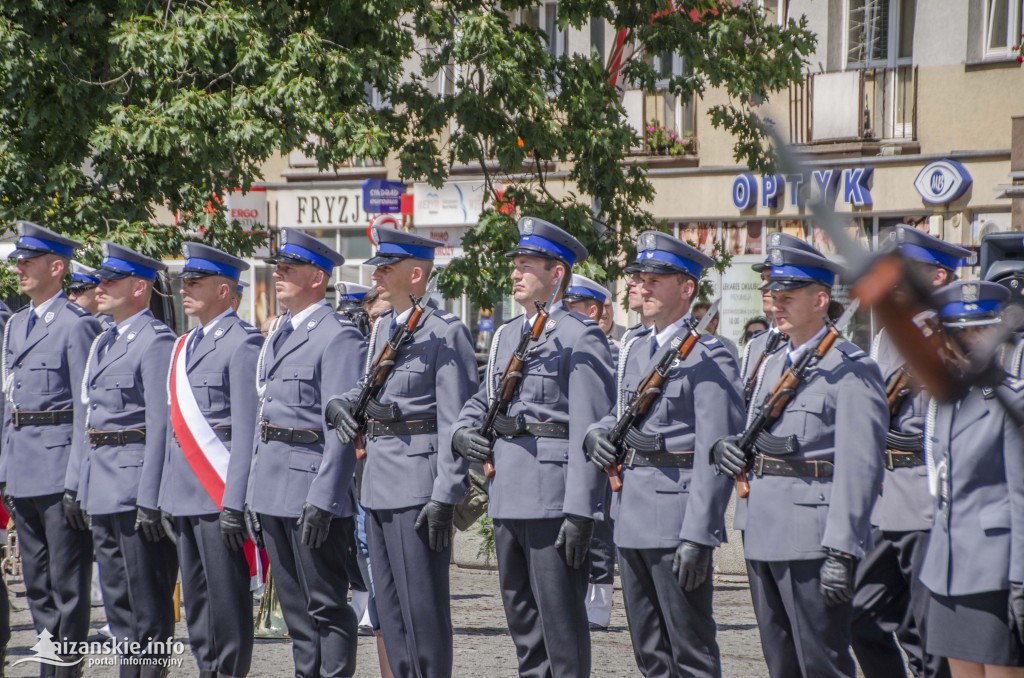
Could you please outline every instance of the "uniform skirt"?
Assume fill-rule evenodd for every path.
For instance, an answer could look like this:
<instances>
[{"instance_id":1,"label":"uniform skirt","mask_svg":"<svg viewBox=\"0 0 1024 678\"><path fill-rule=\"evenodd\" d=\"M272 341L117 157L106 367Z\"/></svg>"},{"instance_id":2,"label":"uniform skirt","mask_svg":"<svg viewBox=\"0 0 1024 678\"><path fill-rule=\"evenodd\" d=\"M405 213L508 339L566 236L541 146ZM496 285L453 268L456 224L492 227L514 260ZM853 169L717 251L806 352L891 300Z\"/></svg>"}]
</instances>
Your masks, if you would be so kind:
<instances>
[{"instance_id":1,"label":"uniform skirt","mask_svg":"<svg viewBox=\"0 0 1024 678\"><path fill-rule=\"evenodd\" d=\"M929 654L983 664L1006 666L1024 666L1024 649L1015 633L1010 631L1008 619L1008 591L999 591L961 596L944 596L932 593L927 616L927 650Z\"/></svg>"}]
</instances>

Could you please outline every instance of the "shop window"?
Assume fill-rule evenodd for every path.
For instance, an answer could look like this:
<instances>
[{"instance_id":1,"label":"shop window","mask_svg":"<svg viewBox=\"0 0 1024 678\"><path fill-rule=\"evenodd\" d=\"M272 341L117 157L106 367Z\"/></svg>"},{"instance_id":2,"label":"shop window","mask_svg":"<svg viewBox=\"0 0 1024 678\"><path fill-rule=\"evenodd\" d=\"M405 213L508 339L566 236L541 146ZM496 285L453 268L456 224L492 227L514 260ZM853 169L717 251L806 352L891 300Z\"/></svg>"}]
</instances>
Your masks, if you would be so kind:
<instances>
[{"instance_id":1,"label":"shop window","mask_svg":"<svg viewBox=\"0 0 1024 678\"><path fill-rule=\"evenodd\" d=\"M985 10L984 55L990 58L1009 57L1014 47L1020 45L1024 28L1024 0L985 0Z\"/></svg>"}]
</instances>

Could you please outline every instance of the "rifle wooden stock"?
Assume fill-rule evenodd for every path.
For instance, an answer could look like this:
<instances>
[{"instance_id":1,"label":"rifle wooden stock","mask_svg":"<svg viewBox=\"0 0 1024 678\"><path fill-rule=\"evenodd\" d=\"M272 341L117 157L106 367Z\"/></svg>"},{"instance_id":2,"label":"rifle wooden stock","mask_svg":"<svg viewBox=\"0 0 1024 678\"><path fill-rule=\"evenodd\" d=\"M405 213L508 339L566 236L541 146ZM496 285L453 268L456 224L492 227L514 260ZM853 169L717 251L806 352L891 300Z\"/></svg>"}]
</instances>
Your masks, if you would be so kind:
<instances>
[{"instance_id":1,"label":"rifle wooden stock","mask_svg":"<svg viewBox=\"0 0 1024 678\"><path fill-rule=\"evenodd\" d=\"M904 282L906 271L903 261L898 256L886 256L878 259L853 287L853 296L861 300L862 304L873 310L898 351L906 360L923 389L940 401L948 401L957 394L957 380L951 375L942 358L945 343L940 333L934 332L925 333L912 319L921 310L905 299L892 293L893 287Z\"/></svg>"},{"instance_id":2,"label":"rifle wooden stock","mask_svg":"<svg viewBox=\"0 0 1024 678\"><path fill-rule=\"evenodd\" d=\"M413 307L405 323L398 323L375 362L357 400L353 412L353 416L359 424L360 430L353 442L357 460L366 459L367 451L362 432L366 419L366 409L369 402L379 394L398 360L400 347L407 336L411 336L417 328L425 311L424 296L419 299L413 298Z\"/></svg>"},{"instance_id":3,"label":"rifle wooden stock","mask_svg":"<svg viewBox=\"0 0 1024 678\"><path fill-rule=\"evenodd\" d=\"M482 435L493 441L495 439L494 424L498 414L506 414L521 379L530 343L539 340L549 317L549 313L546 305L536 301L538 311L537 316L534 320L529 334L524 334L512 355L502 375L497 391L496 397L491 400L481 430ZM493 460L489 458L483 462L483 469L486 477L491 480L496 474Z\"/></svg>"},{"instance_id":4,"label":"rifle wooden stock","mask_svg":"<svg viewBox=\"0 0 1024 678\"><path fill-rule=\"evenodd\" d=\"M895 372L886 384L886 398L890 413L890 418L896 417L899 411L912 389L912 381L910 373L905 367L902 367Z\"/></svg>"},{"instance_id":5,"label":"rifle wooden stock","mask_svg":"<svg viewBox=\"0 0 1024 678\"><path fill-rule=\"evenodd\" d=\"M817 361L823 358L841 335L834 325L829 324L827 331L812 351L803 355L797 363L786 370L772 389L768 398L758 414L746 429L740 439L739 446L749 459L752 455L757 438L762 432L766 431L780 419L802 381L812 361ZM750 491L749 482L745 471L734 477L738 493L741 498L746 498Z\"/></svg>"},{"instance_id":6,"label":"rifle wooden stock","mask_svg":"<svg viewBox=\"0 0 1024 678\"><path fill-rule=\"evenodd\" d=\"M638 388L637 392L624 411L609 434L609 440L618 448L622 443L629 428L645 417L662 391L669 371L676 360L685 360L692 352L701 337L693 326L689 326L690 332L675 352L667 352L643 380ZM604 469L609 478L610 486L613 492L620 492L623 486L620 473L621 465L617 464Z\"/></svg>"}]
</instances>

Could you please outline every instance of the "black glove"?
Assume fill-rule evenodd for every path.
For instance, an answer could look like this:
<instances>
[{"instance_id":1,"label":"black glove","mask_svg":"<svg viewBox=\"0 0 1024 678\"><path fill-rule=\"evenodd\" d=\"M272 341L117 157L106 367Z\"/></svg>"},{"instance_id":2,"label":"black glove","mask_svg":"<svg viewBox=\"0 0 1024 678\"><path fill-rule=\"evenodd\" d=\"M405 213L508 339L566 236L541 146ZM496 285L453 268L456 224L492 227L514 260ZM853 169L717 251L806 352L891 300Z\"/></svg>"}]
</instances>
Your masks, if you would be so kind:
<instances>
[{"instance_id":1,"label":"black glove","mask_svg":"<svg viewBox=\"0 0 1024 678\"><path fill-rule=\"evenodd\" d=\"M237 551L243 548L246 539L247 533L246 523L243 511L240 511L225 507L221 512L219 518L219 522L222 538L227 548L232 551Z\"/></svg>"},{"instance_id":2,"label":"black glove","mask_svg":"<svg viewBox=\"0 0 1024 678\"><path fill-rule=\"evenodd\" d=\"M708 546L684 540L677 548L672 562L672 571L677 577L679 586L686 592L691 592L698 588L707 578L711 560L712 548Z\"/></svg>"},{"instance_id":3,"label":"black glove","mask_svg":"<svg viewBox=\"0 0 1024 678\"><path fill-rule=\"evenodd\" d=\"M151 509L138 506L135 527L136 531L141 531L146 540L150 542L158 542L166 536L162 515L160 511L156 509Z\"/></svg>"},{"instance_id":4,"label":"black glove","mask_svg":"<svg viewBox=\"0 0 1024 678\"><path fill-rule=\"evenodd\" d=\"M329 426L333 428L342 444L348 444L356 438L359 432L359 426L352 413L355 404L350 401L337 398L328 402L325 411L325 418Z\"/></svg>"},{"instance_id":5,"label":"black glove","mask_svg":"<svg viewBox=\"0 0 1024 678\"><path fill-rule=\"evenodd\" d=\"M460 429L454 434L452 442L453 449L459 454L470 461L484 462L491 458L493 443L483 436L478 428L465 427Z\"/></svg>"},{"instance_id":6,"label":"black glove","mask_svg":"<svg viewBox=\"0 0 1024 678\"><path fill-rule=\"evenodd\" d=\"M586 562L594 530L594 519L570 515L566 515L555 542L555 549L565 546L565 559L567 564L574 569L578 569Z\"/></svg>"},{"instance_id":7,"label":"black glove","mask_svg":"<svg viewBox=\"0 0 1024 678\"><path fill-rule=\"evenodd\" d=\"M89 526L86 513L82 508L80 503L77 498L77 492L72 490L66 490L62 498L63 513L67 522L72 529L82 531L88 530Z\"/></svg>"},{"instance_id":8,"label":"black glove","mask_svg":"<svg viewBox=\"0 0 1024 678\"><path fill-rule=\"evenodd\" d=\"M244 509L243 516L248 533L257 547L261 549L265 548L261 523L257 514L247 505Z\"/></svg>"},{"instance_id":9,"label":"black glove","mask_svg":"<svg viewBox=\"0 0 1024 678\"><path fill-rule=\"evenodd\" d=\"M305 502L301 515L297 521L301 531L301 541L305 546L315 549L320 547L327 540L333 515L327 511Z\"/></svg>"},{"instance_id":10,"label":"black glove","mask_svg":"<svg viewBox=\"0 0 1024 678\"><path fill-rule=\"evenodd\" d=\"M0 483L0 499L4 508L12 520L15 518L15 511L13 501L13 497L9 496L6 483Z\"/></svg>"},{"instance_id":11,"label":"black glove","mask_svg":"<svg viewBox=\"0 0 1024 678\"><path fill-rule=\"evenodd\" d=\"M600 470L616 466L618 462L618 450L609 439L609 431L605 429L593 429L585 436L583 447L589 458Z\"/></svg>"},{"instance_id":12,"label":"black glove","mask_svg":"<svg viewBox=\"0 0 1024 678\"><path fill-rule=\"evenodd\" d=\"M428 530L428 539L431 550L440 552L449 547L453 528L455 505L431 500L421 510L414 524L414 529L418 530L426 524Z\"/></svg>"},{"instance_id":13,"label":"black glove","mask_svg":"<svg viewBox=\"0 0 1024 678\"><path fill-rule=\"evenodd\" d=\"M746 455L738 445L739 436L724 436L716 441L712 447L712 454L714 463L720 473L732 477L744 473L746 469L747 461Z\"/></svg>"},{"instance_id":14,"label":"black glove","mask_svg":"<svg viewBox=\"0 0 1024 678\"><path fill-rule=\"evenodd\" d=\"M1008 612L1008 616L1010 624L1010 629L1016 633L1021 643L1024 643L1024 584L1011 582L1010 586Z\"/></svg>"},{"instance_id":15,"label":"black glove","mask_svg":"<svg viewBox=\"0 0 1024 678\"><path fill-rule=\"evenodd\" d=\"M177 545L177 537L173 525L173 517L168 511L161 511L161 524L168 540L173 544Z\"/></svg>"},{"instance_id":16,"label":"black glove","mask_svg":"<svg viewBox=\"0 0 1024 678\"><path fill-rule=\"evenodd\" d=\"M820 590L825 600L827 606L832 607L852 601L854 572L856 561L852 556L836 551L830 551L826 557L820 571Z\"/></svg>"}]
</instances>

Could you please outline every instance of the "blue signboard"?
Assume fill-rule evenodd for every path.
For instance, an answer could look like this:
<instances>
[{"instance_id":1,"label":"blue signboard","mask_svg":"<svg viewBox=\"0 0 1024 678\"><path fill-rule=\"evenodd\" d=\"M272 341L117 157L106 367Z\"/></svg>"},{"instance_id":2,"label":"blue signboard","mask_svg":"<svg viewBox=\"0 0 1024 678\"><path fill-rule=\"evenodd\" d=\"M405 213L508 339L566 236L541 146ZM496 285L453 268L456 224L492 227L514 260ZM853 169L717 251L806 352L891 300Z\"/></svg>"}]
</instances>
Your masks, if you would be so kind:
<instances>
[{"instance_id":1,"label":"blue signboard","mask_svg":"<svg viewBox=\"0 0 1024 678\"><path fill-rule=\"evenodd\" d=\"M934 205L945 205L961 197L972 184L972 178L965 167L959 162L948 159L943 159L928 164L920 172L914 182L915 187L926 203Z\"/></svg>"},{"instance_id":2,"label":"blue signboard","mask_svg":"<svg viewBox=\"0 0 1024 678\"><path fill-rule=\"evenodd\" d=\"M363 210L368 213L399 213L401 209L401 197L406 191L405 183L378 179L366 179L363 183Z\"/></svg>"}]
</instances>

